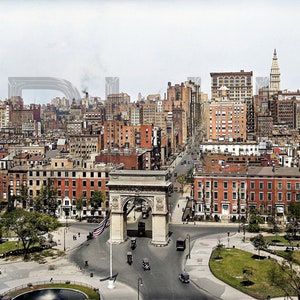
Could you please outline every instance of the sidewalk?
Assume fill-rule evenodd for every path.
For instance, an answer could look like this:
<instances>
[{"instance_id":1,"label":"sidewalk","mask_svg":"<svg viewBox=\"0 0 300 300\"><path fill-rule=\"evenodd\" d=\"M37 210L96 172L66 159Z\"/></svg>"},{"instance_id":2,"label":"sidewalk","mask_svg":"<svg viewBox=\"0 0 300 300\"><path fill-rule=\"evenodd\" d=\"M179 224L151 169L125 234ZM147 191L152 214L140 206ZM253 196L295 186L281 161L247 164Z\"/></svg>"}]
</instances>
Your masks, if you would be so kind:
<instances>
[{"instance_id":1,"label":"sidewalk","mask_svg":"<svg viewBox=\"0 0 300 300\"><path fill-rule=\"evenodd\" d=\"M88 269L81 269L70 263L66 257L57 258L52 261L48 259L47 263L43 264L40 264L36 262L23 262L21 259L17 261L10 261L0 260L0 267L1 271L0 280L0 295L9 290L22 285L26 285L29 283L37 282L50 283L51 277L55 283L55 281L74 281L79 282L98 288L101 296L101 300L115 299L128 300L137 298L137 291L134 289L118 281L114 283L115 288L112 289L108 288L108 281L100 282L99 277L92 277ZM52 239L58 243L57 248L63 251L65 246L67 252L71 250L85 242L88 232L82 231L79 238L79 235L71 225L64 233L65 228L61 228L53 233L55 237ZM73 239L73 235L76 236L76 240Z\"/></svg>"}]
</instances>

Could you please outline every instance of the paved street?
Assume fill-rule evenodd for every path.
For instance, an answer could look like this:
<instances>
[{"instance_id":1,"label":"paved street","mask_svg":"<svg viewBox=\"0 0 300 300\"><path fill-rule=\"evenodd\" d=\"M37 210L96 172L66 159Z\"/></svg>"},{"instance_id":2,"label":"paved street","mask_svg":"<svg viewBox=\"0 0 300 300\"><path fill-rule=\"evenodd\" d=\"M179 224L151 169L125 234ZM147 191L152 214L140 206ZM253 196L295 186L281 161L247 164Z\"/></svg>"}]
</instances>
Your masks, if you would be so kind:
<instances>
[{"instance_id":1,"label":"paved street","mask_svg":"<svg viewBox=\"0 0 300 300\"><path fill-rule=\"evenodd\" d=\"M39 264L35 262L11 261L0 260L1 275L0 276L0 293L21 285L26 285L31 282L43 282L48 283L52 277L54 281L67 281L67 280L85 283L99 289L102 299L137 299L137 287L134 289L124 284L117 280L113 289L108 288L108 281L100 282L99 277L91 276L88 268L81 267L77 267L69 262L68 257L61 258L49 259L46 264ZM217 245L218 239L227 246L228 240L227 235L214 234L194 241L191 246L191 258L186 260L185 270L189 272L192 283L208 293L216 299L237 299L244 300L252 298L234 289L215 278L211 273L208 266L209 259L212 249ZM95 224L91 224L85 231L81 231L79 236L76 227L71 225L65 232L63 227L54 233L54 238L58 243L57 249L65 250L69 253L77 247L81 247L86 244L86 236ZM229 245L251 252L258 253L249 241L250 235L246 232L246 242L243 242L243 235L235 230L235 223L229 241ZM184 194L179 199L172 214L172 222L185 226L188 230L188 226L205 227L206 223L186 224L182 224L181 218L182 208L184 208L185 199L190 190L186 190ZM221 226L219 223L209 223L209 225ZM72 238L76 235L76 240Z\"/></svg>"}]
</instances>

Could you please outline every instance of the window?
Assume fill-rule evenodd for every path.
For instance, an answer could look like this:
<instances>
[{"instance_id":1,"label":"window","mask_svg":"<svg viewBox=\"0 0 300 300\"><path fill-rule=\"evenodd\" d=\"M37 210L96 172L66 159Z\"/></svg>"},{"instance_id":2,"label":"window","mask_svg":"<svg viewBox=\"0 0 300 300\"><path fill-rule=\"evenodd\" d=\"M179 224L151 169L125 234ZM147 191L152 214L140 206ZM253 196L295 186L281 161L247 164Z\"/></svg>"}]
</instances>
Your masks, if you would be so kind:
<instances>
[{"instance_id":1,"label":"window","mask_svg":"<svg viewBox=\"0 0 300 300\"><path fill-rule=\"evenodd\" d=\"M237 186L236 182L234 180L232 183L232 187L234 190Z\"/></svg>"},{"instance_id":2,"label":"window","mask_svg":"<svg viewBox=\"0 0 300 300\"><path fill-rule=\"evenodd\" d=\"M264 187L264 183L263 182L259 182L259 188L261 191Z\"/></svg>"},{"instance_id":3,"label":"window","mask_svg":"<svg viewBox=\"0 0 300 300\"><path fill-rule=\"evenodd\" d=\"M218 182L216 181L214 181L214 188L218 188Z\"/></svg>"},{"instance_id":4,"label":"window","mask_svg":"<svg viewBox=\"0 0 300 300\"><path fill-rule=\"evenodd\" d=\"M36 180L36 185L39 186L40 186L40 180Z\"/></svg>"},{"instance_id":5,"label":"window","mask_svg":"<svg viewBox=\"0 0 300 300\"><path fill-rule=\"evenodd\" d=\"M86 187L87 185L86 181L84 180L83 182L83 186Z\"/></svg>"},{"instance_id":6,"label":"window","mask_svg":"<svg viewBox=\"0 0 300 300\"><path fill-rule=\"evenodd\" d=\"M272 190L272 182L268 182L267 185L268 190Z\"/></svg>"},{"instance_id":7,"label":"window","mask_svg":"<svg viewBox=\"0 0 300 300\"><path fill-rule=\"evenodd\" d=\"M76 172L72 172L72 177L76 177Z\"/></svg>"},{"instance_id":8,"label":"window","mask_svg":"<svg viewBox=\"0 0 300 300\"><path fill-rule=\"evenodd\" d=\"M286 201L291 201L291 193L287 193L286 196Z\"/></svg>"},{"instance_id":9,"label":"window","mask_svg":"<svg viewBox=\"0 0 300 300\"><path fill-rule=\"evenodd\" d=\"M83 194L82 194L85 199L87 195L87 192L85 191L83 191Z\"/></svg>"},{"instance_id":10,"label":"window","mask_svg":"<svg viewBox=\"0 0 300 300\"><path fill-rule=\"evenodd\" d=\"M269 192L267 194L267 199L268 201L272 201L272 194L273 193Z\"/></svg>"},{"instance_id":11,"label":"window","mask_svg":"<svg viewBox=\"0 0 300 300\"><path fill-rule=\"evenodd\" d=\"M86 172L83 172L83 177L86 177Z\"/></svg>"},{"instance_id":12,"label":"window","mask_svg":"<svg viewBox=\"0 0 300 300\"><path fill-rule=\"evenodd\" d=\"M286 188L287 190L291 190L291 182L287 182L286 184Z\"/></svg>"},{"instance_id":13,"label":"window","mask_svg":"<svg viewBox=\"0 0 300 300\"><path fill-rule=\"evenodd\" d=\"M300 182L296 182L295 185L295 189L298 190L300 189Z\"/></svg>"},{"instance_id":14,"label":"window","mask_svg":"<svg viewBox=\"0 0 300 300\"><path fill-rule=\"evenodd\" d=\"M232 199L235 200L237 199L237 194L238 193L234 192L232 194Z\"/></svg>"},{"instance_id":15,"label":"window","mask_svg":"<svg viewBox=\"0 0 300 300\"><path fill-rule=\"evenodd\" d=\"M69 181L67 180L65 180L65 186L68 187L69 185Z\"/></svg>"},{"instance_id":16,"label":"window","mask_svg":"<svg viewBox=\"0 0 300 300\"><path fill-rule=\"evenodd\" d=\"M214 199L218 199L218 192L214 192Z\"/></svg>"},{"instance_id":17,"label":"window","mask_svg":"<svg viewBox=\"0 0 300 300\"><path fill-rule=\"evenodd\" d=\"M224 192L224 200L228 200L228 192Z\"/></svg>"},{"instance_id":18,"label":"window","mask_svg":"<svg viewBox=\"0 0 300 300\"><path fill-rule=\"evenodd\" d=\"M102 186L102 182L100 181L98 181L98 187L101 187Z\"/></svg>"},{"instance_id":19,"label":"window","mask_svg":"<svg viewBox=\"0 0 300 300\"><path fill-rule=\"evenodd\" d=\"M214 212L218 212L218 204L214 204Z\"/></svg>"},{"instance_id":20,"label":"window","mask_svg":"<svg viewBox=\"0 0 300 300\"><path fill-rule=\"evenodd\" d=\"M255 189L255 182L251 181L253 182L250 182L250 189Z\"/></svg>"},{"instance_id":21,"label":"window","mask_svg":"<svg viewBox=\"0 0 300 300\"><path fill-rule=\"evenodd\" d=\"M91 187L94 187L94 181L91 181L90 183Z\"/></svg>"},{"instance_id":22,"label":"window","mask_svg":"<svg viewBox=\"0 0 300 300\"><path fill-rule=\"evenodd\" d=\"M202 186L202 182L200 181L198 181L198 188L201 188Z\"/></svg>"},{"instance_id":23,"label":"window","mask_svg":"<svg viewBox=\"0 0 300 300\"><path fill-rule=\"evenodd\" d=\"M72 182L72 186L75 187L76 187L76 181L74 179Z\"/></svg>"},{"instance_id":24,"label":"window","mask_svg":"<svg viewBox=\"0 0 300 300\"><path fill-rule=\"evenodd\" d=\"M282 183L280 182L278 182L278 189L281 190L282 188Z\"/></svg>"},{"instance_id":25,"label":"window","mask_svg":"<svg viewBox=\"0 0 300 300\"><path fill-rule=\"evenodd\" d=\"M241 182L241 188L244 189L245 187L245 182Z\"/></svg>"},{"instance_id":26,"label":"window","mask_svg":"<svg viewBox=\"0 0 300 300\"><path fill-rule=\"evenodd\" d=\"M61 177L61 172L59 170L57 173L58 178L59 177Z\"/></svg>"},{"instance_id":27,"label":"window","mask_svg":"<svg viewBox=\"0 0 300 300\"><path fill-rule=\"evenodd\" d=\"M75 199L76 195L76 191L72 191L72 197L74 197Z\"/></svg>"},{"instance_id":28,"label":"window","mask_svg":"<svg viewBox=\"0 0 300 300\"><path fill-rule=\"evenodd\" d=\"M278 201L282 201L282 194L283 193L279 192L277 194Z\"/></svg>"},{"instance_id":29,"label":"window","mask_svg":"<svg viewBox=\"0 0 300 300\"><path fill-rule=\"evenodd\" d=\"M208 199L210 198L210 192L206 192L205 194L205 198Z\"/></svg>"},{"instance_id":30,"label":"window","mask_svg":"<svg viewBox=\"0 0 300 300\"><path fill-rule=\"evenodd\" d=\"M69 197L69 191L66 190L65 193L65 197Z\"/></svg>"},{"instance_id":31,"label":"window","mask_svg":"<svg viewBox=\"0 0 300 300\"><path fill-rule=\"evenodd\" d=\"M94 175L94 172L91 172L90 174L90 178L91 176L93 179Z\"/></svg>"},{"instance_id":32,"label":"window","mask_svg":"<svg viewBox=\"0 0 300 300\"><path fill-rule=\"evenodd\" d=\"M224 181L226 182L223 182L224 189L227 189L228 187L228 182Z\"/></svg>"},{"instance_id":33,"label":"window","mask_svg":"<svg viewBox=\"0 0 300 300\"><path fill-rule=\"evenodd\" d=\"M263 192L259 192L259 200L262 201L264 200L264 193Z\"/></svg>"},{"instance_id":34,"label":"window","mask_svg":"<svg viewBox=\"0 0 300 300\"><path fill-rule=\"evenodd\" d=\"M65 172L65 177L69 178L67 177L69 177L69 172Z\"/></svg>"},{"instance_id":35,"label":"window","mask_svg":"<svg viewBox=\"0 0 300 300\"><path fill-rule=\"evenodd\" d=\"M210 186L210 181L206 181L205 185L208 189Z\"/></svg>"}]
</instances>

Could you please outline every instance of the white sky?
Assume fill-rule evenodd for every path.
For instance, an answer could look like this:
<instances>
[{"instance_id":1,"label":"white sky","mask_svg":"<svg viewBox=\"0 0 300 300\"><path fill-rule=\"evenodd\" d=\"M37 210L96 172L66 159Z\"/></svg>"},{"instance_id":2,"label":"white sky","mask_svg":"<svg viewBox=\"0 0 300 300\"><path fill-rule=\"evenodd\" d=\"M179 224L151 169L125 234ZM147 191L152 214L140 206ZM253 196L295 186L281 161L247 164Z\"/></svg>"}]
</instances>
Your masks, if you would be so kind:
<instances>
[{"instance_id":1,"label":"white sky","mask_svg":"<svg viewBox=\"0 0 300 300\"><path fill-rule=\"evenodd\" d=\"M127 92L135 102L139 91L145 96L158 93L162 95L166 92L168 80L173 84L183 82L189 77L201 77L203 92L210 93L210 72L235 71L254 71L254 76L269 76L274 48L277 50L281 75L281 89L295 90L300 89L299 75L300 35L300 0L250 0L246 1L240 0L193 0L174 1L168 0L120 0L116 1L86 0L69 1L49 0L0 0L0 100L8 97L8 77L35 76L50 76L69 80L80 92L86 88L91 96L105 97L105 77L116 76L120 77L120 92ZM64 96L59 92L31 91L22 92L26 103L42 103L49 102L53 96Z\"/></svg>"}]
</instances>

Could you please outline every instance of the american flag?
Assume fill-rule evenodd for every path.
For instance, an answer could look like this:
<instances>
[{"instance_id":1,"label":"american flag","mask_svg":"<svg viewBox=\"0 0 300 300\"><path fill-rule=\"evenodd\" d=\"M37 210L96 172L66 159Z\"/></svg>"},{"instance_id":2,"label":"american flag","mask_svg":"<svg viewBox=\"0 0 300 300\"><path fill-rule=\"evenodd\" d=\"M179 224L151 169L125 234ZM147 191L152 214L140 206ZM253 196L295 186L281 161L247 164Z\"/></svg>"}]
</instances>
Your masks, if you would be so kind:
<instances>
[{"instance_id":1,"label":"american flag","mask_svg":"<svg viewBox=\"0 0 300 300\"><path fill-rule=\"evenodd\" d=\"M104 230L110 226L110 213L107 214L107 215L99 224L93 231L93 237L99 236Z\"/></svg>"}]
</instances>

